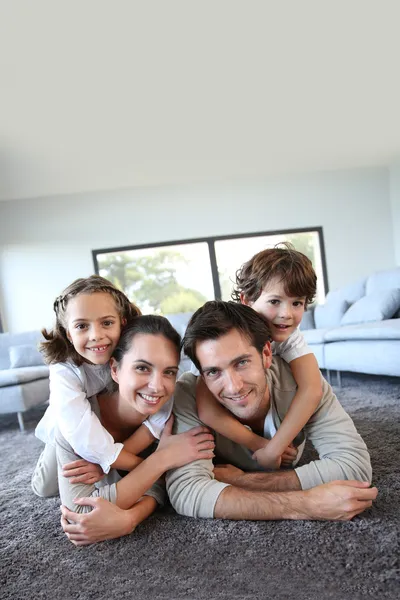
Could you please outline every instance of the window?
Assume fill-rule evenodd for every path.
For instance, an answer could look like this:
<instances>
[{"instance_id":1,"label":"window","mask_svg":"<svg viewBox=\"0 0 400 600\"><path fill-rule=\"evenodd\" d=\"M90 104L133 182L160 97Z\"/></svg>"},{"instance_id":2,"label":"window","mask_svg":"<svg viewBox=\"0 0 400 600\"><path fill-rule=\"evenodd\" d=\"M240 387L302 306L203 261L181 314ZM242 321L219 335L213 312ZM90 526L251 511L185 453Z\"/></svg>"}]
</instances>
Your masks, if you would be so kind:
<instances>
[{"instance_id":1,"label":"window","mask_svg":"<svg viewBox=\"0 0 400 600\"><path fill-rule=\"evenodd\" d=\"M295 248L308 256L312 262L318 278L317 302L322 302L327 291L327 280L322 228L318 228L287 231L255 233L180 241L168 242L157 244L126 247L98 250L93 250L93 258L96 272L110 280L127 294L141 309L143 313L172 314L176 313L193 312L205 302L217 298L230 299L235 279L235 272L246 261L259 251L283 241L291 242Z\"/></svg>"}]
</instances>

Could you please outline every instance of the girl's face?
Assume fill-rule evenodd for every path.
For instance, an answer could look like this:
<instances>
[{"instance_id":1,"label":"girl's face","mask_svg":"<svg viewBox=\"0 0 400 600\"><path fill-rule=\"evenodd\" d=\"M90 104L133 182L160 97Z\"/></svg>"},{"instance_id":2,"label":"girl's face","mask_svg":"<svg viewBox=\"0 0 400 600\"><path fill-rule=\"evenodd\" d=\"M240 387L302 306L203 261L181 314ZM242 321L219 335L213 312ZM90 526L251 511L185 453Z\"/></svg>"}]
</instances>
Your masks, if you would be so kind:
<instances>
[{"instance_id":1,"label":"girl's face","mask_svg":"<svg viewBox=\"0 0 400 600\"><path fill-rule=\"evenodd\" d=\"M118 342L121 331L121 319L114 300L110 294L105 292L97 292L90 294L81 294L69 300L66 312L66 326L68 339L73 345L76 351L89 363L99 365L107 364Z\"/></svg>"},{"instance_id":2,"label":"girl's face","mask_svg":"<svg viewBox=\"0 0 400 600\"><path fill-rule=\"evenodd\" d=\"M119 385L120 398L141 414L146 416L156 413L171 397L174 391L179 362L179 355L172 342L162 335L144 334L136 334L132 340L130 349L124 356L119 366L113 358L111 362L111 373L113 378Z\"/></svg>"}]
</instances>

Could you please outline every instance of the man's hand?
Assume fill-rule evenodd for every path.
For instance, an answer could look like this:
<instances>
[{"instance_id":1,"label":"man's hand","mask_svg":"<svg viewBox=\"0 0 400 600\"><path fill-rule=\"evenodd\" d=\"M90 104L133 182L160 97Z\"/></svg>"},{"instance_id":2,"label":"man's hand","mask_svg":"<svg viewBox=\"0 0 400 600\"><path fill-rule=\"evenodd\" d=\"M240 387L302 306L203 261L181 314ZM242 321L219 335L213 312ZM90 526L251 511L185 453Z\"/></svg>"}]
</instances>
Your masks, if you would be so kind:
<instances>
[{"instance_id":1,"label":"man's hand","mask_svg":"<svg viewBox=\"0 0 400 600\"><path fill-rule=\"evenodd\" d=\"M63 477L71 477L71 483L76 483L93 484L103 479L104 473L100 465L89 462L83 459L80 459L64 465L63 468Z\"/></svg>"},{"instance_id":2,"label":"man's hand","mask_svg":"<svg viewBox=\"0 0 400 600\"><path fill-rule=\"evenodd\" d=\"M71 511L64 506L61 506L62 517L61 518L61 525L68 538L74 545L78 546L91 544L97 542L121 537L130 533L135 529L135 524L132 524L132 517L128 511L120 509L115 505L100 497L94 498L87 497L74 500L75 504L82 505L92 506L93 510L89 513L78 514ZM69 524L68 520L74 522Z\"/></svg>"},{"instance_id":3,"label":"man's hand","mask_svg":"<svg viewBox=\"0 0 400 600\"><path fill-rule=\"evenodd\" d=\"M214 476L218 481L226 483L240 487L240 476L244 475L244 471L232 465L228 464L221 465L216 465L214 468Z\"/></svg>"},{"instance_id":4,"label":"man's hand","mask_svg":"<svg viewBox=\"0 0 400 600\"><path fill-rule=\"evenodd\" d=\"M345 521L349 520L366 509L372 506L372 501L376 499L378 492L376 487L371 488L369 482L350 481L334 481L326 484L320 485L305 492L307 500L304 508L306 509L306 518L316 520L326 520Z\"/></svg>"}]
</instances>

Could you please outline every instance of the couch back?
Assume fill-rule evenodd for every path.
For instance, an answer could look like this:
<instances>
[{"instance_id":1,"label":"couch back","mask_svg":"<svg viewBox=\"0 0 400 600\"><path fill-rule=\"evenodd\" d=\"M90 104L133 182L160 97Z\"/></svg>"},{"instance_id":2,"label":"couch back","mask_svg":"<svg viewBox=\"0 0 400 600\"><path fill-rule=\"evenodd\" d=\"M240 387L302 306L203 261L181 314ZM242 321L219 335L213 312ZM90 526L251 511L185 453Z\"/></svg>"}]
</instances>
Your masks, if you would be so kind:
<instances>
[{"instance_id":1,"label":"couch back","mask_svg":"<svg viewBox=\"0 0 400 600\"><path fill-rule=\"evenodd\" d=\"M9 369L11 364L10 361L10 347L24 346L29 347L30 356L30 360L32 360L32 354L40 341L43 341L43 335L38 331L29 331L31 332L11 333L4 333L0 334L0 369ZM37 349L37 365L43 364L42 356Z\"/></svg>"}]
</instances>

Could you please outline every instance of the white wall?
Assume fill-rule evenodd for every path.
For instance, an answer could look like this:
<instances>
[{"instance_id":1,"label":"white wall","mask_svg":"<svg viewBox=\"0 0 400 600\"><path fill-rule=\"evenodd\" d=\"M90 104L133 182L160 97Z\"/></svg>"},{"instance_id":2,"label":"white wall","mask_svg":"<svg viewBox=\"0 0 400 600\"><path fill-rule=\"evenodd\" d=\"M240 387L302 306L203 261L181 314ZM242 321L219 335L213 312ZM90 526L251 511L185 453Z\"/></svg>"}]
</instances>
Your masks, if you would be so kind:
<instances>
[{"instance_id":1,"label":"white wall","mask_svg":"<svg viewBox=\"0 0 400 600\"><path fill-rule=\"evenodd\" d=\"M400 266L400 164L391 166L390 171L390 195L392 218L393 232L396 266Z\"/></svg>"},{"instance_id":2,"label":"white wall","mask_svg":"<svg viewBox=\"0 0 400 600\"><path fill-rule=\"evenodd\" d=\"M389 189L389 170L384 168L374 168L330 172L263 181L243 181L236 183L145 188L42 199L0 203L0 274L5 325L9 331L20 331L52 324L52 304L55 296L76 277L86 276L93 272L91 249L218 235L296 228L322 226L324 233L329 285L332 289L379 269L392 268L395 264L395 257Z\"/></svg>"}]
</instances>

